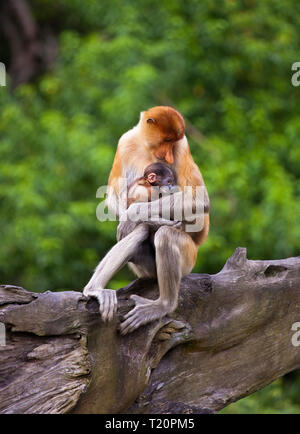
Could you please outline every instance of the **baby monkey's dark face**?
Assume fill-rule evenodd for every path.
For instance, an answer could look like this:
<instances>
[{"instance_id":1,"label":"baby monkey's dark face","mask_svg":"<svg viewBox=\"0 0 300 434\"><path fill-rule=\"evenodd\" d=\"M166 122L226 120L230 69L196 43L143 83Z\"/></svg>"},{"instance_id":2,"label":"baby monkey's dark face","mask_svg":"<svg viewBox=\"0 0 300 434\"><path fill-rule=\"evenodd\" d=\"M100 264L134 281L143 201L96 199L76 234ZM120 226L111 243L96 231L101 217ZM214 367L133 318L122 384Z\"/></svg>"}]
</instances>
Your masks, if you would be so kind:
<instances>
[{"instance_id":1,"label":"baby monkey's dark face","mask_svg":"<svg viewBox=\"0 0 300 434\"><path fill-rule=\"evenodd\" d=\"M144 179L148 181L151 186L160 187L163 193L170 194L177 191L176 180L173 171L168 167L161 163L154 163L148 166L147 166L144 172Z\"/></svg>"}]
</instances>

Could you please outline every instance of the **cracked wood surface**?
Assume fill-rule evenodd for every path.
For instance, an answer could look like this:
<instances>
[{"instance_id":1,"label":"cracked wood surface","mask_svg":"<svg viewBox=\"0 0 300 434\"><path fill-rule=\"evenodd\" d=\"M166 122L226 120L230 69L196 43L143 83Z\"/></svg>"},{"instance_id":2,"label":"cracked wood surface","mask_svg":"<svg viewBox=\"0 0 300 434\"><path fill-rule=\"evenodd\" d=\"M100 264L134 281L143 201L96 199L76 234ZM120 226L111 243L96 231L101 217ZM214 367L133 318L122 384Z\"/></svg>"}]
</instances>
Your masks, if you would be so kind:
<instances>
[{"instance_id":1,"label":"cracked wood surface","mask_svg":"<svg viewBox=\"0 0 300 434\"><path fill-rule=\"evenodd\" d=\"M300 257L268 261L246 260L246 249L238 248L219 273L214 275L192 274L182 279L178 307L172 315L123 337L118 332L118 324L123 315L134 305L129 296L136 293L154 299L159 295L156 280L139 279L118 291L118 317L111 323L105 324L101 321L96 300L84 298L79 291L32 293L18 287L6 285L0 286L0 321L6 325L6 346L0 346L0 413L192 413L215 412L234 401L252 393L288 372L300 368L300 347L292 346L292 324L300 321Z\"/></svg>"}]
</instances>

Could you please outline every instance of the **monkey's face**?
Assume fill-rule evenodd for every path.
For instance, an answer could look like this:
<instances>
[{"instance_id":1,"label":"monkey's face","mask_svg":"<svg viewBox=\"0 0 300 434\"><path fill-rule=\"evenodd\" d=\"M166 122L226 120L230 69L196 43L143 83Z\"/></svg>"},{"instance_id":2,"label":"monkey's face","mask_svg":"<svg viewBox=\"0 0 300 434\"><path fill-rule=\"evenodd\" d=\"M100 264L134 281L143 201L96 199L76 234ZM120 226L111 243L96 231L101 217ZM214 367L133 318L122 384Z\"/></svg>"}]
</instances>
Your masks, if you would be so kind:
<instances>
[{"instance_id":1,"label":"monkey's face","mask_svg":"<svg viewBox=\"0 0 300 434\"><path fill-rule=\"evenodd\" d=\"M150 185L154 187L159 187L160 193L164 195L167 194L171 194L177 191L178 191L178 187L175 184L175 180L173 176L171 175L167 175L163 176L153 172L152 172L147 175L147 180Z\"/></svg>"},{"instance_id":2,"label":"monkey's face","mask_svg":"<svg viewBox=\"0 0 300 434\"><path fill-rule=\"evenodd\" d=\"M149 183L153 186L170 186L174 185L174 177L170 175L168 175L162 176L156 173L152 172L147 175L147 179Z\"/></svg>"},{"instance_id":3,"label":"monkey's face","mask_svg":"<svg viewBox=\"0 0 300 434\"><path fill-rule=\"evenodd\" d=\"M142 114L143 115L141 120L143 133L146 139L146 141L151 151L159 160L163 160L170 164L174 164L174 144L184 136L185 126L182 116L173 108L165 106L159 106L150 109Z\"/></svg>"}]
</instances>

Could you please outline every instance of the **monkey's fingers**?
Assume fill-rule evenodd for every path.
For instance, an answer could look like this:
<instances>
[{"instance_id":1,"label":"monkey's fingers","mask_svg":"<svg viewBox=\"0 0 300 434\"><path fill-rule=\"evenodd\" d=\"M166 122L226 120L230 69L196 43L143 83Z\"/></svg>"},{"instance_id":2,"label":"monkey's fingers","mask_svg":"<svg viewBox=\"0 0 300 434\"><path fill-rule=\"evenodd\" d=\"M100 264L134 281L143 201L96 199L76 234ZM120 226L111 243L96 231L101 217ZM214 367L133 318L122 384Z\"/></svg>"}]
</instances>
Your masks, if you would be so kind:
<instances>
[{"instance_id":1,"label":"monkey's fingers","mask_svg":"<svg viewBox=\"0 0 300 434\"><path fill-rule=\"evenodd\" d=\"M89 297L94 296L95 290L93 289L88 285L86 285L83 290L83 294L85 297Z\"/></svg>"},{"instance_id":2,"label":"monkey's fingers","mask_svg":"<svg viewBox=\"0 0 300 434\"><path fill-rule=\"evenodd\" d=\"M110 308L108 317L108 321L111 321L113 318L117 310L117 298L116 291L111 291L110 296Z\"/></svg>"},{"instance_id":3,"label":"monkey's fingers","mask_svg":"<svg viewBox=\"0 0 300 434\"><path fill-rule=\"evenodd\" d=\"M176 222L173 226L175 228L180 228L182 224L182 221L180 221Z\"/></svg>"},{"instance_id":4,"label":"monkey's fingers","mask_svg":"<svg viewBox=\"0 0 300 434\"><path fill-rule=\"evenodd\" d=\"M99 309L100 315L103 321L105 322L108 308L108 301L106 296L106 292L103 290L99 291L99 293L97 297L99 304Z\"/></svg>"},{"instance_id":5,"label":"monkey's fingers","mask_svg":"<svg viewBox=\"0 0 300 434\"><path fill-rule=\"evenodd\" d=\"M112 320L116 311L117 307L117 302L116 291L108 289L103 289L98 292L99 309L101 316L101 317L104 322Z\"/></svg>"},{"instance_id":6,"label":"monkey's fingers","mask_svg":"<svg viewBox=\"0 0 300 434\"><path fill-rule=\"evenodd\" d=\"M180 225L181 225L182 222L173 220L170 220L162 218L159 218L154 220L150 220L146 223L150 226L154 227L154 228L162 226L169 226L176 227Z\"/></svg>"}]
</instances>

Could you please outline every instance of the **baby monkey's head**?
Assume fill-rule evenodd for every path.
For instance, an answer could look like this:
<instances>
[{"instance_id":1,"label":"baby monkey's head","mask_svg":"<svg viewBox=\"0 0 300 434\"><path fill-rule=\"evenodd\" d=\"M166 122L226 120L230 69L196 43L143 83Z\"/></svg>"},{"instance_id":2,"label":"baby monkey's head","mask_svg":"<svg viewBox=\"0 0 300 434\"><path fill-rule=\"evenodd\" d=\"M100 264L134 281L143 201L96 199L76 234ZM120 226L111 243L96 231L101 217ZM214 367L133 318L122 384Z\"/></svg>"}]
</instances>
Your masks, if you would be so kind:
<instances>
[{"instance_id":1,"label":"baby monkey's head","mask_svg":"<svg viewBox=\"0 0 300 434\"><path fill-rule=\"evenodd\" d=\"M170 168L165 165L161 163L154 163L147 166L144 172L143 177L145 181L149 183L150 186L159 187L162 192L168 194L174 193L177 189L175 176L173 172Z\"/></svg>"},{"instance_id":2,"label":"baby monkey's head","mask_svg":"<svg viewBox=\"0 0 300 434\"><path fill-rule=\"evenodd\" d=\"M128 188L127 203L127 207L136 202L143 202L156 200L163 196L172 194L180 190L176 183L175 175L169 167L161 163L153 163L145 168L143 176L135 180Z\"/></svg>"}]
</instances>

